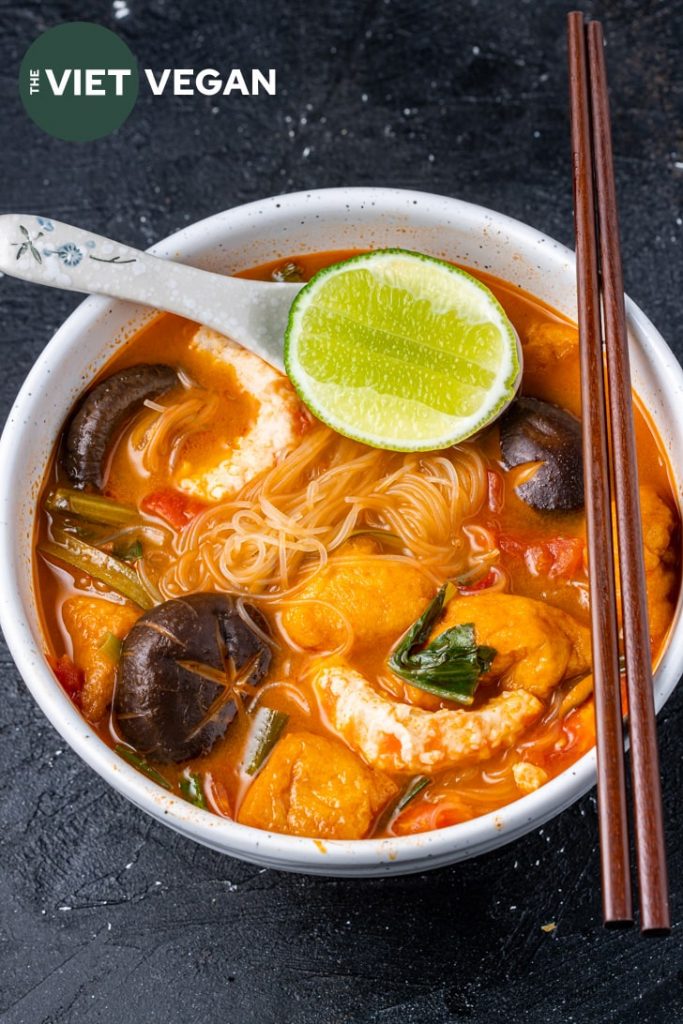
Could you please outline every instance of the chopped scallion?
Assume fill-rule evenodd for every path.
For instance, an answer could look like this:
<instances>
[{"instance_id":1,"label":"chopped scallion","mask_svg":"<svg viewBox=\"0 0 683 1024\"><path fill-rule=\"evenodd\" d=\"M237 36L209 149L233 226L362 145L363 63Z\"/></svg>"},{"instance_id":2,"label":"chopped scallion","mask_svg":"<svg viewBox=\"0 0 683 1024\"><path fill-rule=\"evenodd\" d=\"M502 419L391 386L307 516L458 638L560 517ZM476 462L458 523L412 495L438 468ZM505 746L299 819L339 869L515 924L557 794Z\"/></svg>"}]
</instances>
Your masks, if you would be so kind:
<instances>
[{"instance_id":1,"label":"chopped scallion","mask_svg":"<svg viewBox=\"0 0 683 1024\"><path fill-rule=\"evenodd\" d=\"M60 487L47 496L45 503L47 511L75 515L91 522L104 524L126 526L139 521L139 516L136 509L104 497L64 487Z\"/></svg>"},{"instance_id":2,"label":"chopped scallion","mask_svg":"<svg viewBox=\"0 0 683 1024\"><path fill-rule=\"evenodd\" d=\"M179 782L179 788L181 793L189 802L202 809L207 809L207 803L205 798L202 778L199 773L187 769L183 774Z\"/></svg>"},{"instance_id":3,"label":"chopped scallion","mask_svg":"<svg viewBox=\"0 0 683 1024\"><path fill-rule=\"evenodd\" d=\"M103 642L98 650L114 663L118 662L120 658L122 647L122 641L111 632L108 632Z\"/></svg>"},{"instance_id":4,"label":"chopped scallion","mask_svg":"<svg viewBox=\"0 0 683 1024\"><path fill-rule=\"evenodd\" d=\"M126 562L134 562L143 556L143 548L141 540L138 538L130 544L115 544L113 548L113 552L116 557Z\"/></svg>"},{"instance_id":5,"label":"chopped scallion","mask_svg":"<svg viewBox=\"0 0 683 1024\"><path fill-rule=\"evenodd\" d=\"M433 781L428 776L417 776L410 780L406 787L393 802L388 805L381 814L375 825L374 835L379 835L391 826L394 821L411 801Z\"/></svg>"},{"instance_id":6,"label":"chopped scallion","mask_svg":"<svg viewBox=\"0 0 683 1024\"><path fill-rule=\"evenodd\" d=\"M111 555L74 537L65 536L62 544L47 542L39 545L39 551L49 558L58 560L97 579L144 609L149 609L154 605L151 597L143 586L135 569Z\"/></svg>"},{"instance_id":7,"label":"chopped scallion","mask_svg":"<svg viewBox=\"0 0 683 1024\"><path fill-rule=\"evenodd\" d=\"M165 777L147 762L145 758L129 747L124 744L120 743L115 745L115 752L133 766L146 775L153 781L167 790L171 790L171 785Z\"/></svg>"},{"instance_id":8,"label":"chopped scallion","mask_svg":"<svg viewBox=\"0 0 683 1024\"><path fill-rule=\"evenodd\" d=\"M430 784L431 780L428 776L416 776L410 783L399 798L394 809L394 815L398 815L410 802Z\"/></svg>"},{"instance_id":9,"label":"chopped scallion","mask_svg":"<svg viewBox=\"0 0 683 1024\"><path fill-rule=\"evenodd\" d=\"M244 759L245 770L248 775L254 775L262 766L279 738L281 733L289 718L288 714L268 708L261 707L255 713L251 732L248 741Z\"/></svg>"}]
</instances>

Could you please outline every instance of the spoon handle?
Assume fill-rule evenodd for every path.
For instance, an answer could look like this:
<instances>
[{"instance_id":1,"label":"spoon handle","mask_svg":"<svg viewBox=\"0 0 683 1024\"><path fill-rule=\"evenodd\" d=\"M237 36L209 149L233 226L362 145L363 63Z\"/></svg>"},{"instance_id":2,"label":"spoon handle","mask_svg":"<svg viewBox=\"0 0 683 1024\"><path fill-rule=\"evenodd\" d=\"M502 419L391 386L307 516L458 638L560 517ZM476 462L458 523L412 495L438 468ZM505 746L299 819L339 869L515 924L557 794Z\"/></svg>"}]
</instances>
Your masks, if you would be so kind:
<instances>
[{"instance_id":1,"label":"spoon handle","mask_svg":"<svg viewBox=\"0 0 683 1024\"><path fill-rule=\"evenodd\" d=\"M303 285L246 280L213 273L160 258L84 230L50 219L24 214L0 215L0 272L36 283L77 292L95 293L142 304L184 316L213 328L253 351L279 370L283 371L283 342L288 313L295 296Z\"/></svg>"}]
</instances>

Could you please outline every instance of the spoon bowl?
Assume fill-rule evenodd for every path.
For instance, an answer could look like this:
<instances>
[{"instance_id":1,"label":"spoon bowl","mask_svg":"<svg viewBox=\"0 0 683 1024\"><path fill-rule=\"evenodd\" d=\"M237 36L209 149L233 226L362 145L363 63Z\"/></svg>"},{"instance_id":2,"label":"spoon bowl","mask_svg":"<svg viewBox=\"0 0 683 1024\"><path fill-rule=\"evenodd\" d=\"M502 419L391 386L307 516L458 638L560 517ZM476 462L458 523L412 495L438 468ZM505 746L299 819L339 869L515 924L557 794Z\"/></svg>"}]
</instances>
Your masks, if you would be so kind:
<instances>
[{"instance_id":1,"label":"spoon bowl","mask_svg":"<svg viewBox=\"0 0 683 1024\"><path fill-rule=\"evenodd\" d=\"M55 220L23 214L0 215L0 272L25 280L66 290L107 296L138 303L195 320L225 335L254 352L279 371L284 373L283 342L290 307L302 284L255 281L218 274L159 257Z\"/></svg>"}]
</instances>

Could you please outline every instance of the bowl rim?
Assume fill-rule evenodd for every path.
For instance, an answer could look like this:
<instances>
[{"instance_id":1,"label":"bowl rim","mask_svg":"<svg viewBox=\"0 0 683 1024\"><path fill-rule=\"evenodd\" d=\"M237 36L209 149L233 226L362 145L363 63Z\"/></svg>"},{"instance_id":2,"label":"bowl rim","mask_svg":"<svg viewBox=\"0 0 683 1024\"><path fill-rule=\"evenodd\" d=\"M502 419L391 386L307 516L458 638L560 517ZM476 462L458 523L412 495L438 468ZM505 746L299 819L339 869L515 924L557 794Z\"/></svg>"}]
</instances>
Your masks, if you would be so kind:
<instances>
[{"instance_id":1,"label":"bowl rim","mask_svg":"<svg viewBox=\"0 0 683 1024\"><path fill-rule=\"evenodd\" d=\"M0 592L0 621L8 646L24 682L50 722L78 755L113 787L135 805L190 838L229 855L281 869L321 874L378 875L418 871L474 856L510 842L562 812L596 784L596 752L594 748L538 790L473 820L412 836L356 840L320 840L259 830L195 807L181 797L170 794L122 760L95 734L57 683L33 634L16 581L21 570L14 555L16 530L11 485L0 496L0 560L11 569ZM529 244L549 243L573 266L574 252L527 224L477 204L417 190L361 187L313 189L269 197L225 210L188 225L149 248L149 252L163 257L172 253L183 261L196 249L211 253L213 243L205 241L228 224L245 226L254 215L278 212L292 218L309 213L311 201L330 206L346 205L350 199L374 204L375 213L422 204L445 204L453 216L473 222L491 221ZM9 413L0 442L0 480L21 481L21 439L32 409L43 394L42 378L46 365L62 366L69 351L89 327L120 301L94 296L86 298L59 327L32 366ZM626 300L629 329L649 343L649 360L666 369L671 386L683 392L683 369L653 324L631 300ZM683 660L683 628L680 598L658 671L656 693L658 712L675 688Z\"/></svg>"}]
</instances>

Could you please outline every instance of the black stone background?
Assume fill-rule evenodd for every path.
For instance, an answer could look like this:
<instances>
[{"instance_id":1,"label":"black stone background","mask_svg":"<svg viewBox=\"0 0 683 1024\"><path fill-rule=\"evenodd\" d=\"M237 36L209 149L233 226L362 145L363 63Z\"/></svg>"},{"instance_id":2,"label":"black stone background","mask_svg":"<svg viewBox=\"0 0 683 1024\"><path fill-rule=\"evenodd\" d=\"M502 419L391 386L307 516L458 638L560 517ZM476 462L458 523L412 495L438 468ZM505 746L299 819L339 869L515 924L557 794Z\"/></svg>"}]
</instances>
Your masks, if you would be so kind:
<instances>
[{"instance_id":1,"label":"black stone background","mask_svg":"<svg viewBox=\"0 0 683 1024\"><path fill-rule=\"evenodd\" d=\"M675 932L667 941L642 941L637 932L605 933L600 926L595 798L590 795L537 833L476 861L414 877L359 882L294 876L255 868L201 848L151 820L110 789L71 753L34 704L3 648L0 711L0 949L0 1008L5 1024L157 1024L269 1024L454 1024L458 1022L675 1022L683 1020L681 738L683 692L673 697L660 717ZM273 193L346 183L403 186L454 195L504 211L570 243L572 234L565 59L565 1L387 0L185 2L128 0L129 15L118 19L112 3L0 0L0 208L55 216L142 247L214 211ZM597 0L579 5L605 22L627 287L682 357L681 309L683 18L682 0ZM26 119L17 97L16 72L25 49L43 28L74 19L96 20L119 31L145 67L275 66L280 79L277 98L152 98L146 87L128 123L113 137L79 146L48 139ZM7 411L35 357L79 299L5 278L0 283L3 415Z\"/></svg>"}]
</instances>

